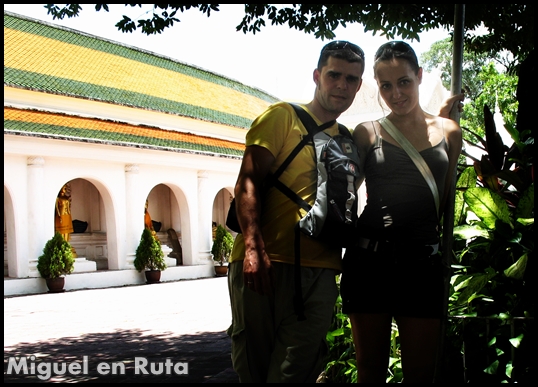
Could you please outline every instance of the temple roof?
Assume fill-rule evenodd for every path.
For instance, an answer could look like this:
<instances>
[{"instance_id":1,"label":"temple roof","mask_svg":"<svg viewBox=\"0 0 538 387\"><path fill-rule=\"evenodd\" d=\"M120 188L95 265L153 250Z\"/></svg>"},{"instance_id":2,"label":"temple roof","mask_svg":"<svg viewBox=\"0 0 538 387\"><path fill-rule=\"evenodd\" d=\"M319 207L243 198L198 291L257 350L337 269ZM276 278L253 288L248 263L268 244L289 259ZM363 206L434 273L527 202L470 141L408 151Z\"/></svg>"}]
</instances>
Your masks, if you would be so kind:
<instances>
[{"instance_id":1,"label":"temple roof","mask_svg":"<svg viewBox=\"0 0 538 387\"><path fill-rule=\"evenodd\" d=\"M4 133L83 142L134 147L161 150L210 155L232 156L242 156L244 149L244 144L236 142L188 133L166 130L150 126L129 124L107 120L103 120L35 110L4 107Z\"/></svg>"},{"instance_id":2,"label":"temple roof","mask_svg":"<svg viewBox=\"0 0 538 387\"><path fill-rule=\"evenodd\" d=\"M15 88L145 110L247 130L253 119L263 112L276 98L261 90L197 67L157 54L74 30L4 11L4 88ZM177 133L172 130L151 126L123 124L98 117L75 117L31 108L25 112L17 106L7 106L4 99L4 133L46 136L52 136L73 140L117 142L124 144L139 144L176 149L195 150L204 152L210 149L223 154L242 154L245 145L231 141L213 139L203 135L198 142L196 133Z\"/></svg>"}]
</instances>

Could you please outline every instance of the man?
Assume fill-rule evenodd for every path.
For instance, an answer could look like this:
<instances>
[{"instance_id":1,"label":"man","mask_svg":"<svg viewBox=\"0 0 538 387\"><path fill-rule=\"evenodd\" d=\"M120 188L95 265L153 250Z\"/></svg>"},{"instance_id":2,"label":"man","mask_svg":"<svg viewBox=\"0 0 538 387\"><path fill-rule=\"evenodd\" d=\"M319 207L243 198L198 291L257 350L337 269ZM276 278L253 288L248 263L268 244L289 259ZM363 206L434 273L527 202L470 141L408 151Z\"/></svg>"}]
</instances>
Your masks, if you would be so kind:
<instances>
[{"instance_id":1,"label":"man","mask_svg":"<svg viewBox=\"0 0 538 387\"><path fill-rule=\"evenodd\" d=\"M341 248L333 248L301 234L301 282L306 320L299 321L294 309L294 227L303 215L297 205L276 188L263 189L264 178L278 168L307 132L291 106L283 101L271 106L254 121L246 137L246 148L235 188L236 210L242 233L237 236L230 261L229 284L232 312L232 324L228 331L232 339L232 361L241 382L314 382L321 371L323 357L326 353L325 337L330 325L338 292L335 279L341 268ZM316 87L313 100L303 107L319 125L336 119L349 108L361 86L364 67L364 53L360 47L346 41L333 41L322 49L317 67L312 74ZM305 146L280 176L281 182L312 205L316 195L316 166L313 146ZM339 132L336 123L324 131L332 136Z\"/></svg>"}]
</instances>

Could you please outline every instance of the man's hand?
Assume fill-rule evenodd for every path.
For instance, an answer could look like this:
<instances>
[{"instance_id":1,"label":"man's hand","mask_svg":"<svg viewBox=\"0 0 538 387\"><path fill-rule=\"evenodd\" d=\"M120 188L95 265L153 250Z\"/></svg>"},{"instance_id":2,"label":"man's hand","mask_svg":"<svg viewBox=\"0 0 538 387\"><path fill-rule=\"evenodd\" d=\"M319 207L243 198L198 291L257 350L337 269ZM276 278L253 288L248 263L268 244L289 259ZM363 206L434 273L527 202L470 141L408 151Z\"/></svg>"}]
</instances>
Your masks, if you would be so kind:
<instances>
[{"instance_id":1,"label":"man's hand","mask_svg":"<svg viewBox=\"0 0 538 387\"><path fill-rule=\"evenodd\" d=\"M243 262L243 274L244 286L262 295L269 295L273 294L274 288L274 274L270 259L265 252L260 253L260 252L255 251L250 253L248 251L245 255L245 258Z\"/></svg>"}]
</instances>

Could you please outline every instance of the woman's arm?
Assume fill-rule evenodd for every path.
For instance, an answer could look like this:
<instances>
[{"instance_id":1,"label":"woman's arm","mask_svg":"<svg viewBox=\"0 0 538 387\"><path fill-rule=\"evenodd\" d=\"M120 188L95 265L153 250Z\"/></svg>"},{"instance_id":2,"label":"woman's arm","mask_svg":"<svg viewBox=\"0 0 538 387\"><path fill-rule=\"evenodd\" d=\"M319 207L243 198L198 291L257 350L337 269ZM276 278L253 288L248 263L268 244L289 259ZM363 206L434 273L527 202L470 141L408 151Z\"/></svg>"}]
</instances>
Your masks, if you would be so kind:
<instances>
[{"instance_id":1,"label":"woman's arm","mask_svg":"<svg viewBox=\"0 0 538 387\"><path fill-rule=\"evenodd\" d=\"M453 114L456 112L461 113L463 109L463 101L465 97L464 93L460 93L449 97L442 102L438 116L439 115L441 117L454 120Z\"/></svg>"},{"instance_id":2,"label":"woman's arm","mask_svg":"<svg viewBox=\"0 0 538 387\"><path fill-rule=\"evenodd\" d=\"M442 119L443 121L445 137L448 144L448 152L449 164L447 174L445 180L445 187L441 201L441 214L445 211L449 193L451 188L454 183L455 172L460 154L462 149L462 131L458 123L449 119Z\"/></svg>"}]
</instances>

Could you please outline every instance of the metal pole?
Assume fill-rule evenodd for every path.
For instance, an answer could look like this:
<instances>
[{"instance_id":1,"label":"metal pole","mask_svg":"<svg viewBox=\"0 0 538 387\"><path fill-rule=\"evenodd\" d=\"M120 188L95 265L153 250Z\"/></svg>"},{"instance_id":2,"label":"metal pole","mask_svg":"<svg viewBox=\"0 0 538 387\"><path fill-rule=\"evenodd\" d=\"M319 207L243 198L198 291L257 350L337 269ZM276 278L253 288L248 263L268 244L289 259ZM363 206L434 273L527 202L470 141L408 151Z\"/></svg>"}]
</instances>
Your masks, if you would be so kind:
<instances>
[{"instance_id":1,"label":"metal pole","mask_svg":"<svg viewBox=\"0 0 538 387\"><path fill-rule=\"evenodd\" d=\"M449 188L449 193L443 218L443 223L442 246L443 246L442 257L443 265L446 270L445 280L444 301L443 309L445 314L441 325L441 334L437 359L437 367L435 377L435 382L440 382L445 349L445 342L446 330L448 322L448 297L450 286L452 254L453 231L454 215L455 187L457 174L456 170L449 172L454 174L453 182ZM453 52L451 94L454 95L460 93L462 88L463 37L464 32L465 4L456 4L454 15ZM450 118L459 123L460 113L456 104L450 113Z\"/></svg>"}]
</instances>

